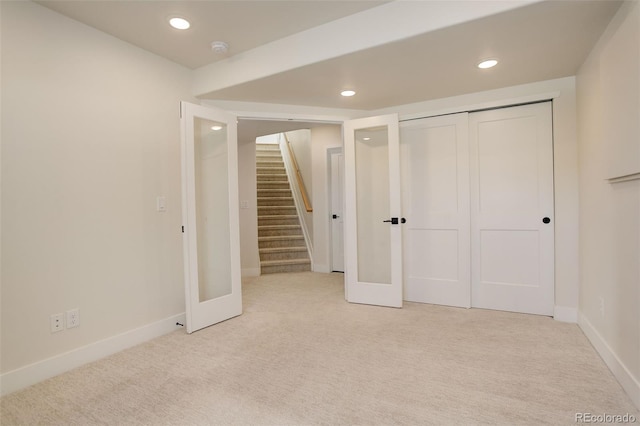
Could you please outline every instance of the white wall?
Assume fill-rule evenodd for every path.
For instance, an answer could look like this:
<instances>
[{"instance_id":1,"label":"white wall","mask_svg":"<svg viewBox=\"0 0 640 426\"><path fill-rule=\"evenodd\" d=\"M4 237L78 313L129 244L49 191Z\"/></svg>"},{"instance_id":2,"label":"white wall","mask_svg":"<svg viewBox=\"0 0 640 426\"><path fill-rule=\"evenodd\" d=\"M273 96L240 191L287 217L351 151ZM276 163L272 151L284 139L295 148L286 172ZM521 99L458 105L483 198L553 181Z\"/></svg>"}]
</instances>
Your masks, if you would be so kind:
<instances>
[{"instance_id":1,"label":"white wall","mask_svg":"<svg viewBox=\"0 0 640 426\"><path fill-rule=\"evenodd\" d=\"M2 58L1 100L2 104L2 260L1 365L3 392L21 384L16 374L42 361L137 329L137 338L146 336L139 328L163 322L176 329L174 316L184 313L181 222L179 100L195 101L190 94L191 71L30 2L1 2ZM80 309L80 326L53 334L49 330L50 315L74 308ZM167 212L156 212L156 196L165 195ZM48 369L42 374L55 374L55 369Z\"/></svg>"},{"instance_id":2,"label":"white wall","mask_svg":"<svg viewBox=\"0 0 640 426\"><path fill-rule=\"evenodd\" d=\"M331 229L330 220L329 168L327 150L331 148L342 147L342 127L337 125L325 125L311 128L311 145L313 162L312 167L313 181L315 182L312 201L314 210L314 272L331 272L331 256L330 239Z\"/></svg>"},{"instance_id":3,"label":"white wall","mask_svg":"<svg viewBox=\"0 0 640 426\"><path fill-rule=\"evenodd\" d=\"M257 198L256 157L256 139L253 133L239 131L238 142L238 167L239 189L239 199L241 204L239 212L241 260L242 276L260 276L260 259L258 243ZM243 208L243 203L246 203L247 208Z\"/></svg>"},{"instance_id":4,"label":"white wall","mask_svg":"<svg viewBox=\"0 0 640 426\"><path fill-rule=\"evenodd\" d=\"M640 401L640 180L617 183L611 183L607 180L611 175L612 163L619 160L619 156L611 157L612 148L619 144L612 137L626 136L636 146L631 146L628 155L633 156L640 152L640 91L639 87L640 73L640 3L630 2L623 5L579 72L577 78L578 98L580 190L580 325L639 408ZM611 79L617 79L620 72L633 77L624 83L628 90L614 90ZM615 119L616 114L627 115L631 112L636 120L626 122ZM608 131L614 126L624 126L614 134ZM607 61L612 55L619 59L614 63ZM620 49L627 54L618 54Z\"/></svg>"},{"instance_id":5,"label":"white wall","mask_svg":"<svg viewBox=\"0 0 640 426\"><path fill-rule=\"evenodd\" d=\"M306 193L313 209L313 190L312 161L311 134L309 129L301 129L286 133L305 187ZM314 217L314 212L307 212L304 208L300 211L301 219L304 223L307 229L313 229ZM309 231L310 243L312 247L314 243L314 233ZM295 182L291 182L292 191L299 186ZM292 171L294 176L296 171Z\"/></svg>"}]
</instances>

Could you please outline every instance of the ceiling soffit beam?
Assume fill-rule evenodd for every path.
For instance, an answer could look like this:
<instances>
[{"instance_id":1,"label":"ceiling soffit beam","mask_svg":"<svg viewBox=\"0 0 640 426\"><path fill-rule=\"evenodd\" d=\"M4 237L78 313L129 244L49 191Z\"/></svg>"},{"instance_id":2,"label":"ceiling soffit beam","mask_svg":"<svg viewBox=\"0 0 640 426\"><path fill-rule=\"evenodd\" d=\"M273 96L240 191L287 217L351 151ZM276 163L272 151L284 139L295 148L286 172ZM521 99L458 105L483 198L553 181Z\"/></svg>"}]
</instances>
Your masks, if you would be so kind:
<instances>
[{"instance_id":1,"label":"ceiling soffit beam","mask_svg":"<svg viewBox=\"0 0 640 426\"><path fill-rule=\"evenodd\" d=\"M221 89L266 77L282 72L400 40L540 2L541 0L489 1L469 0L467 1L395 1L309 29L200 68L194 70L193 94L198 98Z\"/></svg>"}]
</instances>

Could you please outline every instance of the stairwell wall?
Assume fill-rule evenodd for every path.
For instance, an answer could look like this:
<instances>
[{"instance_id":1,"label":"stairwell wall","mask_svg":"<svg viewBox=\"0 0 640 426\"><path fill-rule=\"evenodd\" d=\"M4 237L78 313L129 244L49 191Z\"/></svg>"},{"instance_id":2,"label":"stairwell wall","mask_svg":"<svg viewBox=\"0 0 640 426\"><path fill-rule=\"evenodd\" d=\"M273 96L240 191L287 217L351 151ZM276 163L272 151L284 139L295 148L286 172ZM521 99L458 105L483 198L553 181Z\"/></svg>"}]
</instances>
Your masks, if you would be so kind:
<instances>
[{"instance_id":1,"label":"stairwell wall","mask_svg":"<svg viewBox=\"0 0 640 426\"><path fill-rule=\"evenodd\" d=\"M313 184L312 169L311 134L309 129L302 129L285 133L290 143L304 183L306 191L312 206L314 205L313 200ZM301 209L300 214L306 228L312 230L314 226L314 216L313 212L307 212ZM309 232L310 245L314 246L314 232ZM292 188L298 188L297 182L291 181Z\"/></svg>"}]
</instances>

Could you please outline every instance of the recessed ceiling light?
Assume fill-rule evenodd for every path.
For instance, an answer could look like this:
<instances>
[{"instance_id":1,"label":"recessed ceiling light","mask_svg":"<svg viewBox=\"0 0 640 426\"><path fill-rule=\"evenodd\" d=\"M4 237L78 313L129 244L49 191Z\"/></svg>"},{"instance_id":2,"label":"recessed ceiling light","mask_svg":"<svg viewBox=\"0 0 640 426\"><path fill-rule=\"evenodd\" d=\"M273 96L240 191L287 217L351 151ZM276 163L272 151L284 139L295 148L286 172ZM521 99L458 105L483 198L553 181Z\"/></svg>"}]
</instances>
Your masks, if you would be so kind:
<instances>
[{"instance_id":1,"label":"recessed ceiling light","mask_svg":"<svg viewBox=\"0 0 640 426\"><path fill-rule=\"evenodd\" d=\"M182 30L188 29L190 26L190 22L183 18L179 17L173 17L169 19L169 24L174 28Z\"/></svg>"},{"instance_id":2,"label":"recessed ceiling light","mask_svg":"<svg viewBox=\"0 0 640 426\"><path fill-rule=\"evenodd\" d=\"M215 125L211 127L212 130L217 131L221 130L222 128L223 127L219 125Z\"/></svg>"},{"instance_id":3,"label":"recessed ceiling light","mask_svg":"<svg viewBox=\"0 0 640 426\"><path fill-rule=\"evenodd\" d=\"M487 59L489 60L485 60L477 64L477 67L483 69L491 68L497 65L498 61L495 59Z\"/></svg>"},{"instance_id":4,"label":"recessed ceiling light","mask_svg":"<svg viewBox=\"0 0 640 426\"><path fill-rule=\"evenodd\" d=\"M366 141L371 140L371 138L369 137L364 137L363 140Z\"/></svg>"},{"instance_id":5,"label":"recessed ceiling light","mask_svg":"<svg viewBox=\"0 0 640 426\"><path fill-rule=\"evenodd\" d=\"M346 97L350 97L355 95L356 93L355 91L351 90L343 90L341 93L342 96Z\"/></svg>"}]
</instances>

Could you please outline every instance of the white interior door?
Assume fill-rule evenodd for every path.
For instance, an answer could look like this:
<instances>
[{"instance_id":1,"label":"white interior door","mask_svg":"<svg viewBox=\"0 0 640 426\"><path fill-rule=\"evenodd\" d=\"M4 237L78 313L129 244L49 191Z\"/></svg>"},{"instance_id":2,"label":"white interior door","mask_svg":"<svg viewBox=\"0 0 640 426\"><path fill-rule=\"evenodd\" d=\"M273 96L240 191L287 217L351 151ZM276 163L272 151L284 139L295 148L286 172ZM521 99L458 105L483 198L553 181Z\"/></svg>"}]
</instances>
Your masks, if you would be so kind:
<instances>
[{"instance_id":1,"label":"white interior door","mask_svg":"<svg viewBox=\"0 0 640 426\"><path fill-rule=\"evenodd\" d=\"M398 118L395 114L348 121L344 123L345 198L346 227L345 232L346 254L346 297L349 302L396 307L402 307L402 223L404 219L401 214Z\"/></svg>"},{"instance_id":2,"label":"white interior door","mask_svg":"<svg viewBox=\"0 0 640 426\"><path fill-rule=\"evenodd\" d=\"M553 315L554 292L553 152L552 141L551 103L536 104L474 113L469 115L471 192L472 301L474 307L547 315Z\"/></svg>"},{"instance_id":3,"label":"white interior door","mask_svg":"<svg viewBox=\"0 0 640 426\"><path fill-rule=\"evenodd\" d=\"M343 207L344 193L344 157L342 152L332 152L330 156L331 209L332 265L332 271L337 272L344 272L344 211Z\"/></svg>"},{"instance_id":4,"label":"white interior door","mask_svg":"<svg viewBox=\"0 0 640 426\"><path fill-rule=\"evenodd\" d=\"M222 111L183 102L181 107L183 216L186 311L186 325L188 333L242 314L238 198L237 132L236 117Z\"/></svg>"},{"instance_id":5,"label":"white interior door","mask_svg":"<svg viewBox=\"0 0 640 426\"><path fill-rule=\"evenodd\" d=\"M400 147L402 178L402 209L408 221L403 230L404 256L405 300L410 301L470 308L471 298L470 273L470 245L468 113L451 115L402 122L400 126Z\"/></svg>"}]
</instances>

